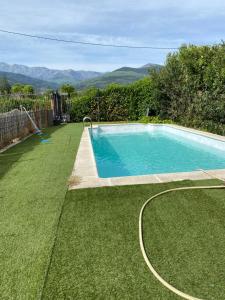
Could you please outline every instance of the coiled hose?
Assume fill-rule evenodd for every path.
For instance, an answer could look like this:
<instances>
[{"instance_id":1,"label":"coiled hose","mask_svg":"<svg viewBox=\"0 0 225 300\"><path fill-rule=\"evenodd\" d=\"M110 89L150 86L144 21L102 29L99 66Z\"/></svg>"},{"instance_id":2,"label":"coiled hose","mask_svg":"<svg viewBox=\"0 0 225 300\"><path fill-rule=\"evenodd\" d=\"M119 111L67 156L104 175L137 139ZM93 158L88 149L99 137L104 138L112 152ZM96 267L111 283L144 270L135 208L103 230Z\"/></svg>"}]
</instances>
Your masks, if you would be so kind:
<instances>
[{"instance_id":1,"label":"coiled hose","mask_svg":"<svg viewBox=\"0 0 225 300\"><path fill-rule=\"evenodd\" d=\"M202 300L204 299L197 298L187 294L179 290L175 287L173 286L161 277L159 273L155 270L146 253L143 238L143 214L144 210L149 203L154 199L162 195L172 192L176 191L202 189L225 189L225 185L220 185L218 186L199 186L185 187L177 188L166 190L155 195L148 199L143 205L140 212L139 217L139 242L142 254L145 261L149 269L156 278L168 289L179 296L185 299L192 300Z\"/></svg>"}]
</instances>

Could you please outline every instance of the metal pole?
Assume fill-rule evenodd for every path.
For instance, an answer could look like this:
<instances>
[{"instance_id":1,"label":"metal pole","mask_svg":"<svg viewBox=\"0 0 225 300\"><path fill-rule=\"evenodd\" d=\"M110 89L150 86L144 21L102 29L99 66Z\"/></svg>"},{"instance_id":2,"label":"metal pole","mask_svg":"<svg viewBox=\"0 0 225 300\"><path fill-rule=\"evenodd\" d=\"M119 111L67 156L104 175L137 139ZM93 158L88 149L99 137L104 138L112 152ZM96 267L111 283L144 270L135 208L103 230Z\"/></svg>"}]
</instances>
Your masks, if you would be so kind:
<instances>
[{"instance_id":1,"label":"metal pole","mask_svg":"<svg viewBox=\"0 0 225 300\"><path fill-rule=\"evenodd\" d=\"M100 122L100 99L101 98L97 97L98 109L98 122Z\"/></svg>"}]
</instances>

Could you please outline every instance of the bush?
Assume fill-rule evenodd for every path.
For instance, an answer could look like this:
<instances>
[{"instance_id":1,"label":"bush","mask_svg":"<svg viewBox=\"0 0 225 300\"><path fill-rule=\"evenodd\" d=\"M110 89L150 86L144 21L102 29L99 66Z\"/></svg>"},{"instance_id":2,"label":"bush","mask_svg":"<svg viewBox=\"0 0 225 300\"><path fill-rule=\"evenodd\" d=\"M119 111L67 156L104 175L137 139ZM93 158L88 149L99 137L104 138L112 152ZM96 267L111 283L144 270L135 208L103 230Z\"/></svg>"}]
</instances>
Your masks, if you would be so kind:
<instances>
[{"instance_id":1,"label":"bush","mask_svg":"<svg viewBox=\"0 0 225 300\"><path fill-rule=\"evenodd\" d=\"M149 123L160 124L175 124L175 122L171 121L173 120L167 119L161 119L160 117L156 116L154 116L150 117L152 116L147 117L149 116L145 116L143 117L139 120L141 123L145 123L145 124Z\"/></svg>"},{"instance_id":2,"label":"bush","mask_svg":"<svg viewBox=\"0 0 225 300\"><path fill-rule=\"evenodd\" d=\"M160 111L159 116L171 119L183 125L199 128L204 128L211 131L219 133L223 132L223 124L225 124L225 44L211 46L182 46L178 52L168 56L165 67L158 72L152 72L151 77L154 94L160 106Z\"/></svg>"},{"instance_id":3,"label":"bush","mask_svg":"<svg viewBox=\"0 0 225 300\"><path fill-rule=\"evenodd\" d=\"M150 74L150 76L126 86L123 85L113 84L102 90L93 88L84 92L73 98L72 103L72 120L77 122L82 120L85 115L91 116L93 121L106 121L137 120L141 119L142 122L167 123L175 122L181 125L203 129L220 134L224 134L225 118L225 43L212 46L182 46L178 52L168 55L165 66L159 70L153 70ZM146 115L147 109L152 117L141 117Z\"/></svg>"},{"instance_id":4,"label":"bush","mask_svg":"<svg viewBox=\"0 0 225 300\"><path fill-rule=\"evenodd\" d=\"M152 96L152 87L150 78L146 78L129 85L123 86L125 85L111 84L103 90L92 88L85 91L72 99L72 109L71 116L72 120L78 122L82 120L85 115L91 116L93 121L113 121L134 120L138 120L149 108L153 115L158 115L158 105Z\"/></svg>"},{"instance_id":5,"label":"bush","mask_svg":"<svg viewBox=\"0 0 225 300\"><path fill-rule=\"evenodd\" d=\"M51 107L51 102L48 98L40 96L41 97L27 98L16 98L9 96L11 97L0 97L0 113L5 112L11 111L13 109L20 109L20 107L21 105L25 107L28 110L37 110L42 108L46 108L50 109Z\"/></svg>"}]
</instances>

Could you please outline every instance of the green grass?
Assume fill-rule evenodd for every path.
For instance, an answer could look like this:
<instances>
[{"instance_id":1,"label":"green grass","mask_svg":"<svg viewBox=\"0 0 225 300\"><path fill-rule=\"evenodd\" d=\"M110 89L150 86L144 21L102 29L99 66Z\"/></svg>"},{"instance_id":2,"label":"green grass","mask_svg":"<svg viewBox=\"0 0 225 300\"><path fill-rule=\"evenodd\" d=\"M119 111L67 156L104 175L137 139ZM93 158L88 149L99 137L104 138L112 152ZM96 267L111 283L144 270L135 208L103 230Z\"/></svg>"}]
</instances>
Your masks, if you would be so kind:
<instances>
[{"instance_id":1,"label":"green grass","mask_svg":"<svg viewBox=\"0 0 225 300\"><path fill-rule=\"evenodd\" d=\"M177 183L115 187L72 191L67 193L47 281L43 299L180 299L161 285L148 270L141 255L138 238L138 217L141 206L148 197L163 190L173 187L204 184L218 184L218 181L193 182L189 181ZM154 265L164 278L183 291L204 299L225 299L225 291L224 275L225 265L225 223L224 219L225 211L224 190L202 191L194 191L176 192L163 196L151 204L146 210L144 216L144 238L146 247Z\"/></svg>"},{"instance_id":2,"label":"green grass","mask_svg":"<svg viewBox=\"0 0 225 300\"><path fill-rule=\"evenodd\" d=\"M214 180L199 182L190 181L164 184L129 186L90 189L67 192L67 181L72 169L82 130L82 124L72 124L46 129L51 143L41 144L39 137L34 136L0 156L0 198L1 202L0 219L0 265L1 269L0 292L0 299L158 299L180 299L159 284L146 267L139 248L138 233L138 217L141 206L148 197L167 188L181 186L220 183ZM144 215L144 238L146 247L154 265L164 278L181 290L204 299L225 299L224 273L225 267L225 219L225 190L215 190L213 191L186 191L165 195L148 206Z\"/></svg>"},{"instance_id":3,"label":"green grass","mask_svg":"<svg viewBox=\"0 0 225 300\"><path fill-rule=\"evenodd\" d=\"M41 296L42 289L51 251L55 236L56 228L67 188L67 179L71 172L75 157L76 150L78 146L82 129L82 125L67 125L51 128L46 131L50 138L51 143L47 144L40 144L40 138L35 135L24 142L12 148L3 155L0 153L0 199L1 203L0 216L0 267L1 271L0 290L0 299L37 299Z\"/></svg>"}]
</instances>

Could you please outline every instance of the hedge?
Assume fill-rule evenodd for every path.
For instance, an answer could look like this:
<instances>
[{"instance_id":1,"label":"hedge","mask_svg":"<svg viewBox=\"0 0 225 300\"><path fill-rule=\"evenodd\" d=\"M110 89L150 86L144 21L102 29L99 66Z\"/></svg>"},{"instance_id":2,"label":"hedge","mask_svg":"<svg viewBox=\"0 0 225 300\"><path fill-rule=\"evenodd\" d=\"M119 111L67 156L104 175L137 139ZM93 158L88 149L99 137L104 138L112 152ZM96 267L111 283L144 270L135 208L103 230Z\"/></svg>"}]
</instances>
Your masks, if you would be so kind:
<instances>
[{"instance_id":1,"label":"hedge","mask_svg":"<svg viewBox=\"0 0 225 300\"><path fill-rule=\"evenodd\" d=\"M85 115L91 116L93 121L106 121L137 120L146 114L148 108L150 116L158 116L159 120L169 119L175 122L186 126L204 129L220 134L225 134L225 46L223 42L222 44L210 46L182 46L179 51L168 55L165 66L159 70L153 70L150 74L150 76L129 85L123 85L113 84L102 90L92 88L78 95L72 99L72 110L71 114L72 120L77 122L81 121Z\"/></svg>"}]
</instances>

